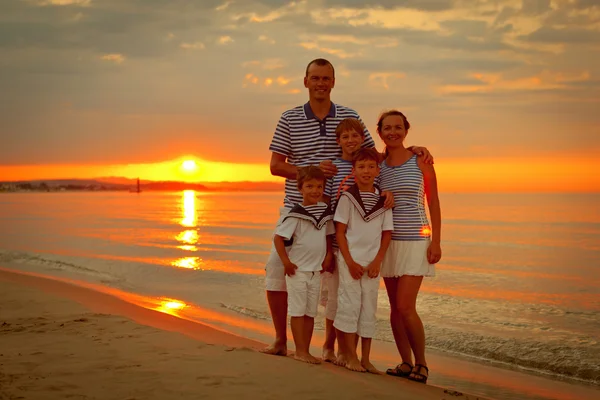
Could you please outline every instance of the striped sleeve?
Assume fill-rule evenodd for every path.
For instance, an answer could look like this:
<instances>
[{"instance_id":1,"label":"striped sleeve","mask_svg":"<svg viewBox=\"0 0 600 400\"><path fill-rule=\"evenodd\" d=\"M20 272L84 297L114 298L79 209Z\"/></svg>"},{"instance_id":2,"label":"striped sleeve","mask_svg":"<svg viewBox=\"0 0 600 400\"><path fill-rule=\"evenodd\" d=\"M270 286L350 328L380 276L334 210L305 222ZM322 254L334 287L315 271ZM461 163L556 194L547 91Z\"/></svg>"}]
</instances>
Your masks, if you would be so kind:
<instances>
[{"instance_id":1,"label":"striped sleeve","mask_svg":"<svg viewBox=\"0 0 600 400\"><path fill-rule=\"evenodd\" d=\"M366 125L362 120L358 114L356 114L356 117L360 122L364 128L364 140L362 146L364 148L375 148L375 143L372 137L371 136L369 131Z\"/></svg>"},{"instance_id":2,"label":"striped sleeve","mask_svg":"<svg viewBox=\"0 0 600 400\"><path fill-rule=\"evenodd\" d=\"M334 178L332 177L328 179L327 180L325 186L324 195L329 197L330 198L331 198L333 194L331 193L333 192Z\"/></svg>"},{"instance_id":3,"label":"striped sleeve","mask_svg":"<svg viewBox=\"0 0 600 400\"><path fill-rule=\"evenodd\" d=\"M291 137L290 132L290 127L289 122L284 114L282 114L277 125L273 138L269 147L270 151L289 157L292 153Z\"/></svg>"}]
</instances>

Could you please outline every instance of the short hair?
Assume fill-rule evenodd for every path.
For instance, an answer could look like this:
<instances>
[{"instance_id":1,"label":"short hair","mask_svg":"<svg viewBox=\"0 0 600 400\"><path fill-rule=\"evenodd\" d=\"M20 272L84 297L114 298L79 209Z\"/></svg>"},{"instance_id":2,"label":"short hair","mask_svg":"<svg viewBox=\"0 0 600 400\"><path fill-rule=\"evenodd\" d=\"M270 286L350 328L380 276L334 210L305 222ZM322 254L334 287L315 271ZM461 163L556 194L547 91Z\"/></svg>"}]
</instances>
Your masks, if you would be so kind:
<instances>
[{"instance_id":1,"label":"short hair","mask_svg":"<svg viewBox=\"0 0 600 400\"><path fill-rule=\"evenodd\" d=\"M297 184L298 190L301 190L305 181L308 180L315 179L323 181L324 184L326 180L325 174L319 167L315 166L307 166L305 167L299 167L297 173Z\"/></svg>"},{"instance_id":2,"label":"short hair","mask_svg":"<svg viewBox=\"0 0 600 400\"><path fill-rule=\"evenodd\" d=\"M308 64L306 68L305 77L308 77L308 71L310 67L312 64L316 64L318 66L327 66L327 65L331 67L333 73L333 77L335 80L335 70L331 62L323 58L317 58L308 63Z\"/></svg>"},{"instance_id":3,"label":"short hair","mask_svg":"<svg viewBox=\"0 0 600 400\"><path fill-rule=\"evenodd\" d=\"M364 130L365 128L362 122L355 118L346 118L340 122L336 128L335 132L336 138L338 141L342 133L348 131L353 130L360 134L364 139L365 135Z\"/></svg>"},{"instance_id":4,"label":"short hair","mask_svg":"<svg viewBox=\"0 0 600 400\"><path fill-rule=\"evenodd\" d=\"M383 120L389 116L399 116L403 119L404 127L407 132L410 128L410 124L407 119L405 115L401 112L393 109L383 112L380 116L377 123L377 130L380 135L382 133L381 132Z\"/></svg>"},{"instance_id":5,"label":"short hair","mask_svg":"<svg viewBox=\"0 0 600 400\"><path fill-rule=\"evenodd\" d=\"M352 163L353 167L357 162L362 161L366 161L370 160L374 161L378 166L381 159L381 155L376 149L372 148L360 148L353 156Z\"/></svg>"}]
</instances>

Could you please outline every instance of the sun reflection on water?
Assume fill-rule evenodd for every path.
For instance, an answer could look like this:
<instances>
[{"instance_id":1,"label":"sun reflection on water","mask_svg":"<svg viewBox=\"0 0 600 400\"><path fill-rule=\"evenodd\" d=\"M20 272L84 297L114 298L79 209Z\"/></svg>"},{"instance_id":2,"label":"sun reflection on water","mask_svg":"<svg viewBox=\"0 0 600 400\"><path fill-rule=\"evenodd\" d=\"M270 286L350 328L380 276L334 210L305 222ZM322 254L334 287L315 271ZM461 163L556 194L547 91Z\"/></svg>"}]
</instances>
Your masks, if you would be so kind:
<instances>
[{"instance_id":1,"label":"sun reflection on water","mask_svg":"<svg viewBox=\"0 0 600 400\"><path fill-rule=\"evenodd\" d=\"M196 194L194 190L184 190L183 193L182 208L183 218L180 222L181 225L187 227L195 227L197 224L196 201Z\"/></svg>"},{"instance_id":2,"label":"sun reflection on water","mask_svg":"<svg viewBox=\"0 0 600 400\"><path fill-rule=\"evenodd\" d=\"M178 316L177 311L184 309L188 305L185 303L174 299L166 298L161 298L157 307L153 308L157 311L173 315Z\"/></svg>"},{"instance_id":3,"label":"sun reflection on water","mask_svg":"<svg viewBox=\"0 0 600 400\"><path fill-rule=\"evenodd\" d=\"M176 260L171 263L171 265L177 267L181 268L194 269L201 269L202 261L203 260L199 257L184 257Z\"/></svg>"}]
</instances>

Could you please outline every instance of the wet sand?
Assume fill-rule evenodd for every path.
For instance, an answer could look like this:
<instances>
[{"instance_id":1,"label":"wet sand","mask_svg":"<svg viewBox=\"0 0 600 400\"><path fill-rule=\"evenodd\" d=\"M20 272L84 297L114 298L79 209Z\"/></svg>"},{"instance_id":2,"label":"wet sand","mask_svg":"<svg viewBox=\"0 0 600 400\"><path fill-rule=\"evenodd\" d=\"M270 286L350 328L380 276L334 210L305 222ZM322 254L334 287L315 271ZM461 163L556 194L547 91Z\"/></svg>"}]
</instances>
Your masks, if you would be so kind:
<instances>
[{"instance_id":1,"label":"wet sand","mask_svg":"<svg viewBox=\"0 0 600 400\"><path fill-rule=\"evenodd\" d=\"M132 304L108 294L58 281L2 270L0 274L0 399L61 399L68 398L91 399L195 399L199 398L214 399L244 398L277 399L281 398L324 399L338 398L351 399L453 399L475 400L476 396L462 395L430 385L424 385L392 377L353 372L331 365L310 365L285 357L266 356L256 351L265 345L257 341L217 330L212 327Z\"/></svg>"}]
</instances>

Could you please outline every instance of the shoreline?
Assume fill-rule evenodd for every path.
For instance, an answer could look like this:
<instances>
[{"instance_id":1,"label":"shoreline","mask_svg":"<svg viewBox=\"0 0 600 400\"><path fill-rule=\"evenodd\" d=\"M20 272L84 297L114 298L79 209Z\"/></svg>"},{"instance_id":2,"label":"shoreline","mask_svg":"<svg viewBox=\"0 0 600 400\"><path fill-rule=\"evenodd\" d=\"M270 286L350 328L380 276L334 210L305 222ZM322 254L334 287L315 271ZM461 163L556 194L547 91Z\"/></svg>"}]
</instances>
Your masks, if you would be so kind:
<instances>
[{"instance_id":1,"label":"shoreline","mask_svg":"<svg viewBox=\"0 0 600 400\"><path fill-rule=\"evenodd\" d=\"M147 309L111 295L57 280L1 269L0 274L0 334L4 338L0 343L0 387L10 398L22 396L28 398L100 397L105 398L197 398L199 394L211 398L233 398L243 394L252 398L305 397L311 393L319 398L338 396L357 399L372 396L379 398L438 400L450 396L441 388L391 377L356 373L328 364L317 366L302 363L287 357L268 356L255 351L265 345L261 342L221 331L203 324L182 319L163 312ZM479 396L462 395L462 399L483 399ZM110 393L97 391L110 386ZM143 396L130 395L126 393L139 393Z\"/></svg>"}]
</instances>

